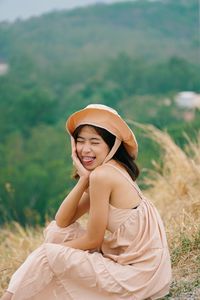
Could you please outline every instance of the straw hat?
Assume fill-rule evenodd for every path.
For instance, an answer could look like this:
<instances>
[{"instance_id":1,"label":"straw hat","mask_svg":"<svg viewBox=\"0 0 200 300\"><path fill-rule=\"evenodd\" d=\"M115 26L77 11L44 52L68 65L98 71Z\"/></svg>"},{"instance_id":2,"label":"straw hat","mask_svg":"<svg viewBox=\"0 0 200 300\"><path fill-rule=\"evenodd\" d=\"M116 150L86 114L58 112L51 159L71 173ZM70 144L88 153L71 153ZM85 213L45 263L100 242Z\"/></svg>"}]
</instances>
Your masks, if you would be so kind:
<instances>
[{"instance_id":1,"label":"straw hat","mask_svg":"<svg viewBox=\"0 0 200 300\"><path fill-rule=\"evenodd\" d=\"M126 123L120 116L117 111L107 106L100 104L91 104L83 109L72 114L68 119L66 123L66 128L71 135L72 135L74 131L78 126L86 124L91 125L97 126L105 129L114 135L120 143L123 142L124 146L131 157L136 158L138 150L138 145L135 136L132 131Z\"/></svg>"}]
</instances>

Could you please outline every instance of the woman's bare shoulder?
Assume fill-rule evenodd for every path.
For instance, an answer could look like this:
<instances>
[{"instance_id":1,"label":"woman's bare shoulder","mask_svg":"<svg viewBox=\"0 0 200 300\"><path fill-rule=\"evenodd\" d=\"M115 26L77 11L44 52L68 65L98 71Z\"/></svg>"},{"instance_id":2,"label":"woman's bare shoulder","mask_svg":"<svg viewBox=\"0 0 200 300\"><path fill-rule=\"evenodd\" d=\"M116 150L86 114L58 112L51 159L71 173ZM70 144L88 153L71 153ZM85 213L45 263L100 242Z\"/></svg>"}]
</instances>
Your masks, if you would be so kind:
<instances>
[{"instance_id":1,"label":"woman's bare shoulder","mask_svg":"<svg viewBox=\"0 0 200 300\"><path fill-rule=\"evenodd\" d=\"M114 171L113 173L113 168L112 168L105 164L104 164L100 166L99 166L94 170L91 172L90 178L93 182L93 180L101 181L103 182L101 183L112 182L114 178L113 177Z\"/></svg>"},{"instance_id":2,"label":"woman's bare shoulder","mask_svg":"<svg viewBox=\"0 0 200 300\"><path fill-rule=\"evenodd\" d=\"M105 165L100 165L102 166L99 166L91 172L90 177L91 178L102 178L100 179L104 178L107 172L107 169Z\"/></svg>"},{"instance_id":3,"label":"woman's bare shoulder","mask_svg":"<svg viewBox=\"0 0 200 300\"><path fill-rule=\"evenodd\" d=\"M111 178L112 176L109 175L107 170L104 166L100 166L91 172L89 180L90 192L93 190L97 191L101 194L107 193L110 194L113 188L113 184Z\"/></svg>"}]
</instances>

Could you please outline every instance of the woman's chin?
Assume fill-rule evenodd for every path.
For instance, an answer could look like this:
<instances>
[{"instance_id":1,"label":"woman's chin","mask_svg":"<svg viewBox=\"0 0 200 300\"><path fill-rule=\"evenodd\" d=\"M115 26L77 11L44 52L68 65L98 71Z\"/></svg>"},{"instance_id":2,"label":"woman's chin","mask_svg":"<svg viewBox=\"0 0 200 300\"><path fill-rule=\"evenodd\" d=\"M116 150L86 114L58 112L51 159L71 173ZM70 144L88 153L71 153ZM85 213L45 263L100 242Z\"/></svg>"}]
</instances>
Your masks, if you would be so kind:
<instances>
[{"instance_id":1,"label":"woman's chin","mask_svg":"<svg viewBox=\"0 0 200 300\"><path fill-rule=\"evenodd\" d=\"M82 162L83 165L85 169L88 169L86 170L90 171L96 168L96 164L94 159L93 161L89 162Z\"/></svg>"}]
</instances>

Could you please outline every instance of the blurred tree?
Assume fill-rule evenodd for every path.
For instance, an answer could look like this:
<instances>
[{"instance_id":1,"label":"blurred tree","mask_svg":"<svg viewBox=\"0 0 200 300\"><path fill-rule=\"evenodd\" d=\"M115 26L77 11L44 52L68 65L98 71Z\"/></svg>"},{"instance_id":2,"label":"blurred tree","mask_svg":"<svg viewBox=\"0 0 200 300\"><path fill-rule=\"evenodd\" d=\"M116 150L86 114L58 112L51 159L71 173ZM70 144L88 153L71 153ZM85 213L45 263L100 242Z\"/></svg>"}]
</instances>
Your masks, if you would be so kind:
<instances>
[{"instance_id":1,"label":"blurred tree","mask_svg":"<svg viewBox=\"0 0 200 300\"><path fill-rule=\"evenodd\" d=\"M69 163L71 159L71 155L65 151L64 131L60 127L54 128L44 125L33 128L30 138L26 139L19 133L10 134L7 138L4 145L0 146L0 165L1 169L0 178L0 214L2 217L2 221L14 219L23 224L28 223L40 223L44 222L45 215L49 214L53 215L58 207L59 203L72 185L70 178L71 167Z\"/></svg>"}]
</instances>

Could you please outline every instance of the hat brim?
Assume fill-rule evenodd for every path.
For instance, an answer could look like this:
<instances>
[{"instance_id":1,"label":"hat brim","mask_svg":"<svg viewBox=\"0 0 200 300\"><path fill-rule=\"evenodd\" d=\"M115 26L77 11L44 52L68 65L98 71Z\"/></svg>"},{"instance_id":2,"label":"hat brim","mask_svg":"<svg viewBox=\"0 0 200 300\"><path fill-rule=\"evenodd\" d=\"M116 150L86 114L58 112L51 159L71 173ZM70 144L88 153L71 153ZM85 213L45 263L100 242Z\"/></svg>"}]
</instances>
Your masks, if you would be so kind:
<instances>
[{"instance_id":1,"label":"hat brim","mask_svg":"<svg viewBox=\"0 0 200 300\"><path fill-rule=\"evenodd\" d=\"M122 141L127 151L131 157L136 158L138 150L138 145L135 136L132 131L126 123L118 114L113 112L109 110L96 108L90 108L88 107L76 112L69 117L66 123L66 128L71 135L73 135L73 133L78 126L86 124L96 126L105 129Z\"/></svg>"}]
</instances>

